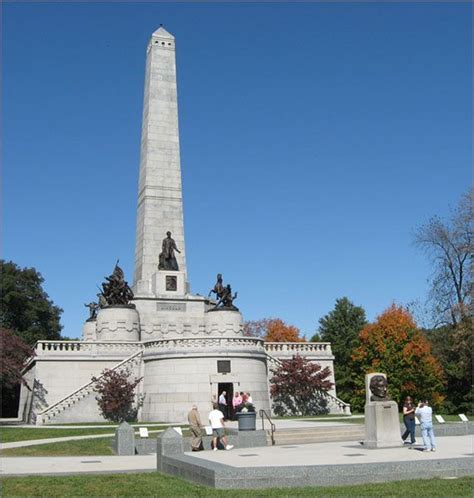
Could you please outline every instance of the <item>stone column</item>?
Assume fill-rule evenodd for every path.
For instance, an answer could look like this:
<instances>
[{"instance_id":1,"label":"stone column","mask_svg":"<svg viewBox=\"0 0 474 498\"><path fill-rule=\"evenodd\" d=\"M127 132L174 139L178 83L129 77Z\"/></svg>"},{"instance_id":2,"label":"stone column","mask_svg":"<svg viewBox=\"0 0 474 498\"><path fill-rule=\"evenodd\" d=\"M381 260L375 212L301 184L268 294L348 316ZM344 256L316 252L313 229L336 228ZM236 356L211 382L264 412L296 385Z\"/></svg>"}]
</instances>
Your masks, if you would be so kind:
<instances>
[{"instance_id":1,"label":"stone column","mask_svg":"<svg viewBox=\"0 0 474 498\"><path fill-rule=\"evenodd\" d=\"M162 243L168 230L182 254L175 253L180 272L184 272L184 280L187 282L184 237L178 117L175 49L175 38L161 26L152 36L147 48L147 53L141 147L141 155L138 198L134 282L134 291L137 296L152 295L151 282L153 274L157 272Z\"/></svg>"}]
</instances>

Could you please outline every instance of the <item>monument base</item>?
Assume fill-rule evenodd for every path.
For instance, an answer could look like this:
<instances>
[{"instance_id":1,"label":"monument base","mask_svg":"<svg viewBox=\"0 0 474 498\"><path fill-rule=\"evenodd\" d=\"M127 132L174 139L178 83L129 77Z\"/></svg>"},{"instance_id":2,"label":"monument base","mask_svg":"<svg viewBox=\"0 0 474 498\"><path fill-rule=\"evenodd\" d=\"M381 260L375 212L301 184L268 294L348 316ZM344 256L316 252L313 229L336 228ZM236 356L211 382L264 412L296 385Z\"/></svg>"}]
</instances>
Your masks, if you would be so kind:
<instances>
[{"instance_id":1,"label":"monument base","mask_svg":"<svg viewBox=\"0 0 474 498\"><path fill-rule=\"evenodd\" d=\"M382 448L397 447L404 446L401 437L399 417L397 404L393 401L378 401L376 402L370 402L365 405L365 436L364 447L371 448Z\"/></svg>"}]
</instances>

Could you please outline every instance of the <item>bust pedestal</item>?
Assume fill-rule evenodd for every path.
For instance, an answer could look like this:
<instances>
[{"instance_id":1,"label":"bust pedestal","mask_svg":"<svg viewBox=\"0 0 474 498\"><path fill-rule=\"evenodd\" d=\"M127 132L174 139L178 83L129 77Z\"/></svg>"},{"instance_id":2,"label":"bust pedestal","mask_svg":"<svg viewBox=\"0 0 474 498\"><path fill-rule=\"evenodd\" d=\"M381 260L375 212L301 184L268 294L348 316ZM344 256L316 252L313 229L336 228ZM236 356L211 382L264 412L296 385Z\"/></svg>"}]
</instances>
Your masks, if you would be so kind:
<instances>
[{"instance_id":1,"label":"bust pedestal","mask_svg":"<svg viewBox=\"0 0 474 498\"><path fill-rule=\"evenodd\" d=\"M365 405L365 437L364 446L370 448L377 448L398 447L403 445L401 437L399 417L397 404L393 401L375 401L369 402Z\"/></svg>"}]
</instances>

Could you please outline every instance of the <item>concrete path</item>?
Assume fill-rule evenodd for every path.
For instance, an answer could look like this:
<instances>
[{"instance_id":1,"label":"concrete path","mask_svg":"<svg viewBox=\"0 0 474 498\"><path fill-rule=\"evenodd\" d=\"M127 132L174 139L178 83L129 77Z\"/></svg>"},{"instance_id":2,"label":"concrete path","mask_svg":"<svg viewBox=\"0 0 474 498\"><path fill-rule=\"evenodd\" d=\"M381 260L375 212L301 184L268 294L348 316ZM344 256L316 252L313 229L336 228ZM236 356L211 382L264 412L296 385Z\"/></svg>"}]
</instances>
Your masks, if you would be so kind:
<instances>
[{"instance_id":1,"label":"concrete path","mask_svg":"<svg viewBox=\"0 0 474 498\"><path fill-rule=\"evenodd\" d=\"M59 457L23 457L1 458L0 465L0 475L58 475L65 474L69 475L85 473L111 473L151 471L156 471L156 455L136 455L134 456L123 456Z\"/></svg>"},{"instance_id":2,"label":"concrete path","mask_svg":"<svg viewBox=\"0 0 474 498\"><path fill-rule=\"evenodd\" d=\"M379 449L368 449L353 441L348 442L317 443L300 445L272 446L253 448L237 449L229 451L208 451L196 453L190 452L185 454L190 456L235 467L304 466L339 464L372 463L429 460L459 458L473 456L473 436L452 436L437 438L437 452L423 452L421 444L411 449L407 446L397 448Z\"/></svg>"},{"instance_id":3,"label":"concrete path","mask_svg":"<svg viewBox=\"0 0 474 498\"><path fill-rule=\"evenodd\" d=\"M302 428L325 427L339 427L360 425L342 421L340 422L329 420L322 421L316 420L311 421L306 419L296 420L282 419L273 420L277 430L282 429L298 429ZM238 428L238 421L228 421L224 424L229 428ZM258 430L262 429L262 420L257 418L257 422L256 424ZM265 420L264 427L265 430L269 430L270 426L267 420Z\"/></svg>"},{"instance_id":4,"label":"concrete path","mask_svg":"<svg viewBox=\"0 0 474 498\"><path fill-rule=\"evenodd\" d=\"M40 445L56 443L69 441L89 439L113 437L115 436L115 432L111 433L77 436L66 436L62 437L41 439L20 441L5 443L0 443L0 449L6 449ZM163 428L162 430L148 430L149 434L164 432ZM135 433L138 435L138 431Z\"/></svg>"}]
</instances>

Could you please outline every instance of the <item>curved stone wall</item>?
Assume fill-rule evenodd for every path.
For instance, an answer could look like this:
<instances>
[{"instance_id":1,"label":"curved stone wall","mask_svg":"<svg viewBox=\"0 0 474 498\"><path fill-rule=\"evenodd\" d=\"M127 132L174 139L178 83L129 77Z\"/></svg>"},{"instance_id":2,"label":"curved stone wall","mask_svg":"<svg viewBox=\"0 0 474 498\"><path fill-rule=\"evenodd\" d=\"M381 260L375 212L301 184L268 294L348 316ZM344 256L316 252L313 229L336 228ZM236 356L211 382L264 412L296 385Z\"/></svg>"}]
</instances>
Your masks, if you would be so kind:
<instances>
[{"instance_id":1,"label":"curved stone wall","mask_svg":"<svg viewBox=\"0 0 474 498\"><path fill-rule=\"evenodd\" d=\"M207 415L211 408L212 399L217 397L218 383L232 383L234 390L250 392L257 409L270 409L268 389L266 357L262 340L253 338L244 338L204 337L206 338L174 339L144 343L144 382L143 391L145 395L141 421L185 422L187 415L193 404L197 404L203 424L207 424ZM218 373L217 360L230 360L230 373Z\"/></svg>"},{"instance_id":2,"label":"curved stone wall","mask_svg":"<svg viewBox=\"0 0 474 498\"><path fill-rule=\"evenodd\" d=\"M139 315L136 309L128 307L110 307L100 309L97 316L96 328L98 341L140 341L140 322Z\"/></svg>"}]
</instances>

